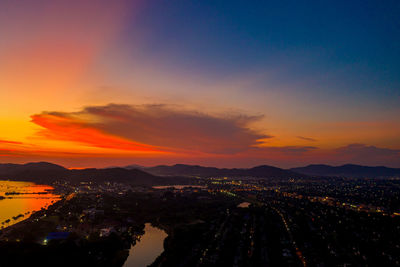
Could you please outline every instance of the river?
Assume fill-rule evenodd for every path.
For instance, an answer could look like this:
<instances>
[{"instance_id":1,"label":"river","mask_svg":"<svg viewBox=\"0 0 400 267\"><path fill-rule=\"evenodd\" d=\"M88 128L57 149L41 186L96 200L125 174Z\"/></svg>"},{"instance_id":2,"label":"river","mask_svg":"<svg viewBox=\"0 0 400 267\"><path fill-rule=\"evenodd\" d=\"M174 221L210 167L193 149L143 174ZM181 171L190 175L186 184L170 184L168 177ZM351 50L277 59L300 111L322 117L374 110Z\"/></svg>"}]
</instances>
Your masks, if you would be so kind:
<instances>
[{"instance_id":1,"label":"river","mask_svg":"<svg viewBox=\"0 0 400 267\"><path fill-rule=\"evenodd\" d=\"M207 187L208 186L196 185L168 185L164 186L154 186L151 188L156 189L167 189L171 188L175 189L180 190L187 188L191 188L206 189Z\"/></svg>"},{"instance_id":2,"label":"river","mask_svg":"<svg viewBox=\"0 0 400 267\"><path fill-rule=\"evenodd\" d=\"M59 195L53 194L52 191L53 187L46 185L38 185L32 182L2 181L0 179L0 196L5 197L5 199L0 199L0 228L9 226L27 218L34 212L47 207L60 199ZM24 216L19 216L21 214Z\"/></svg>"},{"instance_id":3,"label":"river","mask_svg":"<svg viewBox=\"0 0 400 267\"><path fill-rule=\"evenodd\" d=\"M157 257L162 253L164 249L163 246L164 240L167 236L166 232L158 228L154 227L149 223L145 223L144 236L141 236L140 241L137 241L135 245L131 247L128 257L123 267L145 267L149 265L154 262Z\"/></svg>"}]
</instances>

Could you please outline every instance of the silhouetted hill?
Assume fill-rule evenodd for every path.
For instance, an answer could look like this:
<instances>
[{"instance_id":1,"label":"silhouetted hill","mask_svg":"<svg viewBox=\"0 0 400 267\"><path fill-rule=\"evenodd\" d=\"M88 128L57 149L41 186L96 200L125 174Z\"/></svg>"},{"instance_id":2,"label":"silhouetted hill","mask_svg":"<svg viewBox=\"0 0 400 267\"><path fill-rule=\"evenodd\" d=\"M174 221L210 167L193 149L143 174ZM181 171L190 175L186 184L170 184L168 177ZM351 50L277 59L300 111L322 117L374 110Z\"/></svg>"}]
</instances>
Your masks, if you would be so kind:
<instances>
[{"instance_id":1,"label":"silhouetted hill","mask_svg":"<svg viewBox=\"0 0 400 267\"><path fill-rule=\"evenodd\" d=\"M50 183L57 180L65 180L73 182L88 181L100 182L104 181L119 182L124 182L137 185L157 185L180 184L188 184L194 181L192 179L183 177L158 177L141 170L133 169L118 168L96 169L92 168L86 169L76 169L70 170L58 165L45 162L38 162L40 163L16 164L0 164L0 179L7 180L11 180L30 181L38 183Z\"/></svg>"},{"instance_id":2,"label":"silhouetted hill","mask_svg":"<svg viewBox=\"0 0 400 267\"><path fill-rule=\"evenodd\" d=\"M3 171L10 172L28 170L52 170L52 171L56 170L60 171L61 170L66 170L66 168L62 167L62 166L51 163L45 162L31 162L33 163L21 164L14 164L8 163L4 164L0 164L0 173Z\"/></svg>"},{"instance_id":3,"label":"silhouetted hill","mask_svg":"<svg viewBox=\"0 0 400 267\"><path fill-rule=\"evenodd\" d=\"M268 178L274 177L279 178L297 178L303 175L298 174L291 171L282 169L275 167L264 165L246 169L240 169L236 168L230 169L224 168L206 167L195 165L175 164L177 165L169 166L162 165L153 167L149 167L142 169L154 175L174 176L179 175L188 176L211 177L222 177L226 176L231 177L245 177Z\"/></svg>"},{"instance_id":4,"label":"silhouetted hill","mask_svg":"<svg viewBox=\"0 0 400 267\"><path fill-rule=\"evenodd\" d=\"M123 168L128 169L143 169L147 168L141 165L133 164L131 165L126 166Z\"/></svg>"},{"instance_id":5,"label":"silhouetted hill","mask_svg":"<svg viewBox=\"0 0 400 267\"><path fill-rule=\"evenodd\" d=\"M312 176L330 176L351 177L368 178L391 177L400 176L400 168L390 168L381 166L373 167L357 165L349 164L340 166L318 165L309 165L304 167L294 168L290 169L291 171Z\"/></svg>"}]
</instances>

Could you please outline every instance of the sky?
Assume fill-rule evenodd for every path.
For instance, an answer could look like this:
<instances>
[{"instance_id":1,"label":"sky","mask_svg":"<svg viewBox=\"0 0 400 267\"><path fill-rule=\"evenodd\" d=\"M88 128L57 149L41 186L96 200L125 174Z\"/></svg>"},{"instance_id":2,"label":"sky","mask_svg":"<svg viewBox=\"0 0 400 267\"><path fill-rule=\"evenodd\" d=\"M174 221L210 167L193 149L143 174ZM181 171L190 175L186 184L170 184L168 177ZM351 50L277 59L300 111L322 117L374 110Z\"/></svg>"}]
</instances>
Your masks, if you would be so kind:
<instances>
[{"instance_id":1,"label":"sky","mask_svg":"<svg viewBox=\"0 0 400 267\"><path fill-rule=\"evenodd\" d=\"M118 166L131 164L152 165L181 163L223 167L249 167L264 164L286 168L312 164L339 165L349 163L376 166L400 167L400 14L400 1L231 1L79 0L2 0L0 7L0 162L50 161L72 168Z\"/></svg>"}]
</instances>

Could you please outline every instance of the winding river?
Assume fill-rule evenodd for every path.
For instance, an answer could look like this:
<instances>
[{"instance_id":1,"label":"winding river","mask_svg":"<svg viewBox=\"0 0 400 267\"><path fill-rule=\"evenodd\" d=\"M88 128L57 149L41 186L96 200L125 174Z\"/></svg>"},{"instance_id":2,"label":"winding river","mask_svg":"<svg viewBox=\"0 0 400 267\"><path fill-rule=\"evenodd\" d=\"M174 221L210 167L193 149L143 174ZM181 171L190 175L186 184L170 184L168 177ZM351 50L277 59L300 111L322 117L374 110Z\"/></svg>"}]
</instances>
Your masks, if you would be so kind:
<instances>
[{"instance_id":1,"label":"winding river","mask_svg":"<svg viewBox=\"0 0 400 267\"><path fill-rule=\"evenodd\" d=\"M158 228L154 227L149 223L146 223L144 231L145 231L144 235L136 243L136 245L132 246L129 252L129 256L124 264L124 267L145 267L149 265L154 262L157 257L164 251L163 246L164 240L167 236L166 232Z\"/></svg>"}]
</instances>

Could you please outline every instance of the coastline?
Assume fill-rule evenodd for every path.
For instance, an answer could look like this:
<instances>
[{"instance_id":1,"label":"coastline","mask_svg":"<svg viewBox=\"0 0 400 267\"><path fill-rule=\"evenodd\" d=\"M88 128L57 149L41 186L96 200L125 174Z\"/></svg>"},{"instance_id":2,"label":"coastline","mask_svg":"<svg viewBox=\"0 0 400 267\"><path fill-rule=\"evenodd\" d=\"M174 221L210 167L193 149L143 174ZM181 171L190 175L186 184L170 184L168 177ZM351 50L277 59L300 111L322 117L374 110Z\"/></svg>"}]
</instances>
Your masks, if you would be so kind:
<instances>
[{"instance_id":1,"label":"coastline","mask_svg":"<svg viewBox=\"0 0 400 267\"><path fill-rule=\"evenodd\" d=\"M45 184L39 184L29 181L19 181L1 180L0 194L1 206L1 233L7 232L13 227L29 220L36 213L42 210L47 210L52 205L62 199L62 195L53 185ZM14 205L21 208L11 209Z\"/></svg>"}]
</instances>

